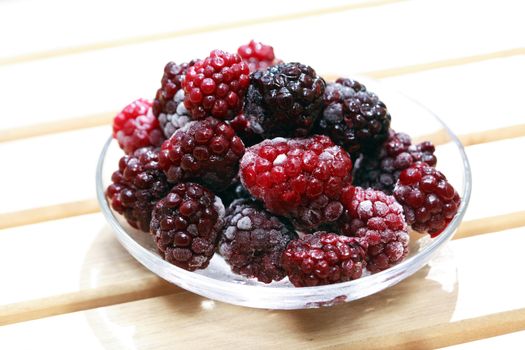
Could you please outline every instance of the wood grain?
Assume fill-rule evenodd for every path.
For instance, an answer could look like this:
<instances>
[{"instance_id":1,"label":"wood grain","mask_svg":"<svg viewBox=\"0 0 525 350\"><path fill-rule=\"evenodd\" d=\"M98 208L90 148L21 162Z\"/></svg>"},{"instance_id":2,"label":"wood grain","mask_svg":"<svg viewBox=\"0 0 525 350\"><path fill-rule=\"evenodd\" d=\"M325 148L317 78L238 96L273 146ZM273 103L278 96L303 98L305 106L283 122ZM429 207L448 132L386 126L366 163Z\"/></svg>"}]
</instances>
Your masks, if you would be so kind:
<instances>
[{"instance_id":1,"label":"wood grain","mask_svg":"<svg viewBox=\"0 0 525 350\"><path fill-rule=\"evenodd\" d=\"M0 328L0 337L11 349L39 347L67 347L73 344L91 344L100 341L103 345L93 348L120 348L122 343L142 348L167 349L175 343L192 348L241 348L249 343L261 348L283 347L293 349L300 348L427 349L459 343L515 331L522 329L525 321L525 301L522 297L525 287L516 277L522 266L512 264L503 269L493 261L504 261L507 256L520 253L525 240L523 228L522 229L484 235L452 242L429 266L396 286L364 299L335 307L315 310L285 311L272 311L243 308L208 300L187 292L33 321L10 325ZM71 337L62 332L65 325L76 335ZM516 243L499 250L506 240L511 240ZM132 326L133 332L121 332L127 326ZM486 251L491 250L491 259L486 259ZM491 276L491 283L487 283L487 276ZM28 331L33 335L27 338Z\"/></svg>"}]
</instances>

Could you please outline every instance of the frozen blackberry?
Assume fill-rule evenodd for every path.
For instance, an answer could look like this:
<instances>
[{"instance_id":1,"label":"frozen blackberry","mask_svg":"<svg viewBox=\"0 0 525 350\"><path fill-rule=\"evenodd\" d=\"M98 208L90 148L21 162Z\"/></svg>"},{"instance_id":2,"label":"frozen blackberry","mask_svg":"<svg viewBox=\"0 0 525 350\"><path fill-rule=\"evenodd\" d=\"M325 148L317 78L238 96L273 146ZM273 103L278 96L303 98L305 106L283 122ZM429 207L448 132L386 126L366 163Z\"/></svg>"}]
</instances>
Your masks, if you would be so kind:
<instances>
[{"instance_id":1,"label":"frozen blackberry","mask_svg":"<svg viewBox=\"0 0 525 350\"><path fill-rule=\"evenodd\" d=\"M381 143L387 139L391 118L386 106L374 93L367 91L366 87L355 80L340 78L335 82L327 85L323 98L323 110L316 127L316 132L327 135L337 144L343 147L353 156L360 152L370 152L375 150Z\"/></svg>"},{"instance_id":2,"label":"frozen blackberry","mask_svg":"<svg viewBox=\"0 0 525 350\"><path fill-rule=\"evenodd\" d=\"M336 234L320 231L310 235L306 235L300 239L292 240L288 245L282 256L282 265L288 276L291 283L296 287L315 286L344 282L360 278L366 265L365 258L365 252L357 239L352 237L340 236Z\"/></svg>"},{"instance_id":3,"label":"frozen blackberry","mask_svg":"<svg viewBox=\"0 0 525 350\"><path fill-rule=\"evenodd\" d=\"M209 116L221 119L231 119L236 116L242 107L244 96L249 84L249 68L239 55L227 53L220 50L213 50L205 60L196 62L194 65L188 68L183 82L183 86L185 93L185 105L193 119L203 119Z\"/></svg>"},{"instance_id":4,"label":"frozen blackberry","mask_svg":"<svg viewBox=\"0 0 525 350\"><path fill-rule=\"evenodd\" d=\"M249 44L243 45L240 46L237 51L243 60L248 64L250 72L253 72L259 70L263 70L274 64L275 64L275 57L273 47L262 43L251 40Z\"/></svg>"},{"instance_id":5,"label":"frozen blackberry","mask_svg":"<svg viewBox=\"0 0 525 350\"><path fill-rule=\"evenodd\" d=\"M196 181L201 183L213 190L224 190L230 185L237 174L239 165L239 161L244 153L244 146L241 140L230 126L223 122L211 117L204 120L191 122L175 132L170 139L166 140L162 145L159 157L159 163L161 168L166 174L169 181L173 183L177 183L188 180Z\"/></svg>"},{"instance_id":6,"label":"frozen blackberry","mask_svg":"<svg viewBox=\"0 0 525 350\"><path fill-rule=\"evenodd\" d=\"M354 187L351 191L347 192L342 199L346 209L344 214L338 222L339 233L349 236L358 237L361 243L367 250L367 269L373 273L384 270L402 261L408 254L409 235L402 208L395 198L377 190Z\"/></svg>"},{"instance_id":7,"label":"frozen blackberry","mask_svg":"<svg viewBox=\"0 0 525 350\"><path fill-rule=\"evenodd\" d=\"M195 61L191 61L191 62L178 65L174 62L170 62L166 64L161 82L161 86L157 91L152 107L153 112L156 117L160 117L161 114L168 115L172 115L177 112L178 103L175 99L177 92L182 89L182 85L187 69L195 63Z\"/></svg>"},{"instance_id":8,"label":"frozen blackberry","mask_svg":"<svg viewBox=\"0 0 525 350\"><path fill-rule=\"evenodd\" d=\"M166 195L171 187L164 174L158 166L158 150L151 148L141 148L135 151L133 155L127 155L121 158L119 162L119 170L115 171L112 176L112 184L108 186L106 193L110 204L113 209L124 216L130 225L143 231L149 232L150 226L151 213L156 202Z\"/></svg>"},{"instance_id":9,"label":"frozen blackberry","mask_svg":"<svg viewBox=\"0 0 525 350\"><path fill-rule=\"evenodd\" d=\"M229 207L219 246L219 252L231 266L232 271L249 278L257 278L260 282L269 283L283 279L286 275L281 266L281 255L289 241L295 236L279 218L269 213L259 204L244 200L236 200Z\"/></svg>"},{"instance_id":10,"label":"frozen blackberry","mask_svg":"<svg viewBox=\"0 0 525 350\"><path fill-rule=\"evenodd\" d=\"M434 154L435 148L433 144L429 141L425 141L419 144L413 145L409 136L404 133L400 133L390 130L388 139L382 144L378 151L371 154L365 154L356 163L354 171L354 184L366 188L370 187L384 192L388 194L392 194L396 182L401 171L418 161L422 161L432 166L436 165L437 160Z\"/></svg>"},{"instance_id":11,"label":"frozen blackberry","mask_svg":"<svg viewBox=\"0 0 525 350\"><path fill-rule=\"evenodd\" d=\"M184 104L184 90L179 90L173 98L173 101L176 105L176 109L170 114L162 112L158 115L158 119L160 124L160 128L162 129L165 136L169 138L173 135L175 131L187 124L191 119L191 118Z\"/></svg>"},{"instance_id":12,"label":"frozen blackberry","mask_svg":"<svg viewBox=\"0 0 525 350\"><path fill-rule=\"evenodd\" d=\"M301 63L288 63L274 65L263 71L256 71L250 75L250 85L245 100L244 112L252 130L264 138L270 138L278 136L304 137L308 135L315 122L320 115L322 106L322 97L325 90L325 81L317 75L314 69Z\"/></svg>"},{"instance_id":13,"label":"frozen blackberry","mask_svg":"<svg viewBox=\"0 0 525 350\"><path fill-rule=\"evenodd\" d=\"M352 163L347 153L325 136L317 135L312 137L303 139L289 139L279 138L264 141L247 149L241 161L239 174L242 182L251 195L263 202L267 210L275 214L291 218L295 226L300 229L309 229L318 227L319 225L336 221L343 212L343 206L340 200L341 196L351 185L351 175Z\"/></svg>"},{"instance_id":14,"label":"frozen blackberry","mask_svg":"<svg viewBox=\"0 0 525 350\"><path fill-rule=\"evenodd\" d=\"M421 233L427 232L433 237L439 235L453 218L458 211L461 201L460 197L456 191L441 172L423 162L417 162L401 172L397 183L394 190L394 196L403 206L406 219L408 224L415 230Z\"/></svg>"},{"instance_id":15,"label":"frozen blackberry","mask_svg":"<svg viewBox=\"0 0 525 350\"><path fill-rule=\"evenodd\" d=\"M220 199L207 189L195 183L183 183L177 185L162 199L156 204L152 214L151 225L151 231L159 251L165 260L177 266L190 271L206 268L215 251L219 233L223 223L224 213L224 208Z\"/></svg>"},{"instance_id":16,"label":"frozen blackberry","mask_svg":"<svg viewBox=\"0 0 525 350\"><path fill-rule=\"evenodd\" d=\"M165 139L165 138L159 126L159 123L153 114L151 108L151 102L145 99L137 99L128 105L119 113L114 117L113 124L113 136L118 142L119 146L123 149L126 154L132 154L139 148L152 146L159 147Z\"/></svg>"}]
</instances>

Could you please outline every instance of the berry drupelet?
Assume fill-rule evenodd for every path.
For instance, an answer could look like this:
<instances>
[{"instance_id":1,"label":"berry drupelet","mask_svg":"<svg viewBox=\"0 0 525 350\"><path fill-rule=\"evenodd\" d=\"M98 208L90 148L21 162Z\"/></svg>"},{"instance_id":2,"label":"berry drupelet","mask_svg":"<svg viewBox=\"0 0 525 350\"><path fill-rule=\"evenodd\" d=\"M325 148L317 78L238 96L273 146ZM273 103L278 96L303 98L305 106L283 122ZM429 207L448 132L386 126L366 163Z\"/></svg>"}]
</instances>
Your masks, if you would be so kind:
<instances>
[{"instance_id":1,"label":"berry drupelet","mask_svg":"<svg viewBox=\"0 0 525 350\"><path fill-rule=\"evenodd\" d=\"M275 64L275 59L274 50L272 46L251 40L250 43L240 46L237 51L239 55L244 61L248 64L250 72L254 72L258 70L263 70L274 64Z\"/></svg>"},{"instance_id":2,"label":"berry drupelet","mask_svg":"<svg viewBox=\"0 0 525 350\"><path fill-rule=\"evenodd\" d=\"M182 90L182 85L187 69L197 61L193 60L188 63L184 63L179 65L174 62L170 62L166 64L161 82L161 86L157 91L152 107L153 112L156 117L160 117L162 115L172 115L177 111L178 103L175 99L175 97L178 91Z\"/></svg>"},{"instance_id":3,"label":"berry drupelet","mask_svg":"<svg viewBox=\"0 0 525 350\"><path fill-rule=\"evenodd\" d=\"M384 192L391 195L395 185L401 171L418 161L422 161L431 166L435 166L437 161L434 154L435 148L433 144L429 141L425 141L415 145L411 141L410 136L404 133L400 133L390 130L388 139L382 144L378 151L371 154L365 154L356 162L354 172L354 184L366 188L370 187Z\"/></svg>"},{"instance_id":4,"label":"berry drupelet","mask_svg":"<svg viewBox=\"0 0 525 350\"><path fill-rule=\"evenodd\" d=\"M158 151L150 147L137 149L133 155L127 155L121 158L119 162L119 170L115 171L112 176L112 184L108 186L106 194L113 209L124 216L130 225L143 231L149 232L150 226L151 213L156 202L166 195L169 191L171 186L167 181L166 177L158 165Z\"/></svg>"},{"instance_id":5,"label":"berry drupelet","mask_svg":"<svg viewBox=\"0 0 525 350\"><path fill-rule=\"evenodd\" d=\"M210 117L204 120L191 122L175 132L170 139L166 140L162 145L159 157L159 163L161 168L166 174L169 181L173 183L177 183L188 180L198 181L213 190L224 190L230 185L237 174L240 160L244 152L244 146L241 140L230 126L225 123Z\"/></svg>"},{"instance_id":6,"label":"berry drupelet","mask_svg":"<svg viewBox=\"0 0 525 350\"><path fill-rule=\"evenodd\" d=\"M322 104L322 97L324 93L326 82L316 74L315 70L310 67L300 63L286 63L272 66L263 71L256 71L250 75L250 85L245 99L244 112L252 130L264 138L283 136L303 137L308 135L321 112Z\"/></svg>"},{"instance_id":7,"label":"berry drupelet","mask_svg":"<svg viewBox=\"0 0 525 350\"><path fill-rule=\"evenodd\" d=\"M402 208L395 198L377 190L355 187L350 191L346 193L343 200L346 210L338 223L339 233L359 238L361 243L367 250L367 269L373 273L384 270L402 261L408 254L409 235Z\"/></svg>"},{"instance_id":8,"label":"berry drupelet","mask_svg":"<svg viewBox=\"0 0 525 350\"><path fill-rule=\"evenodd\" d=\"M177 185L162 199L156 204L152 214L151 225L151 230L159 251L165 260L177 266L190 271L206 268L215 251L218 235L222 226L224 214L224 208L219 198L206 188L194 183L183 183Z\"/></svg>"},{"instance_id":9,"label":"berry drupelet","mask_svg":"<svg viewBox=\"0 0 525 350\"><path fill-rule=\"evenodd\" d=\"M344 282L360 278L366 265L365 256L365 252L357 239L352 237L340 236L336 234L319 231L310 235L306 235L302 238L291 241L288 245L282 256L282 265L288 276L291 283L296 287L315 286Z\"/></svg>"},{"instance_id":10,"label":"berry drupelet","mask_svg":"<svg viewBox=\"0 0 525 350\"><path fill-rule=\"evenodd\" d=\"M433 237L439 235L453 218L458 211L461 201L459 195L441 172L423 162L417 162L408 168L402 171L394 190L394 195L398 202L403 205L405 216L408 223L414 230L423 233L427 232Z\"/></svg>"},{"instance_id":11,"label":"berry drupelet","mask_svg":"<svg viewBox=\"0 0 525 350\"><path fill-rule=\"evenodd\" d=\"M374 93L368 91L363 84L351 79L339 78L335 82L327 85L323 98L323 110L316 126L316 132L327 135L337 144L345 148L354 157L360 152L369 152L375 150L381 143L387 139L391 118L385 105Z\"/></svg>"},{"instance_id":12,"label":"berry drupelet","mask_svg":"<svg viewBox=\"0 0 525 350\"><path fill-rule=\"evenodd\" d=\"M225 52L218 50L213 50L205 60L195 62L194 65L188 68L183 82L183 86L185 93L185 105L193 119L203 119L208 116L212 116L221 119L233 119L242 108L244 96L249 84L249 69L247 64L243 61L239 55Z\"/></svg>"},{"instance_id":13,"label":"berry drupelet","mask_svg":"<svg viewBox=\"0 0 525 350\"><path fill-rule=\"evenodd\" d=\"M269 283L283 279L286 275L281 266L281 256L288 243L295 235L279 218L269 213L259 204L244 200L236 200L229 207L223 231L219 245L219 252L231 266L233 272L237 273L249 278L257 278L260 282Z\"/></svg>"},{"instance_id":14,"label":"berry drupelet","mask_svg":"<svg viewBox=\"0 0 525 350\"><path fill-rule=\"evenodd\" d=\"M311 229L323 224L336 221L343 212L343 206L340 201L341 195L351 187L351 175L352 163L347 153L338 146L334 145L328 137L322 135L319 135L304 139L290 139L278 138L271 140L266 140L259 144L248 148L242 159L239 172L242 183L251 195L263 202L267 210L275 214L291 218L295 226L300 229Z\"/></svg>"},{"instance_id":15,"label":"berry drupelet","mask_svg":"<svg viewBox=\"0 0 525 350\"><path fill-rule=\"evenodd\" d=\"M150 146L159 147L165 139L165 138L159 126L159 123L153 114L151 108L151 102L144 99L137 99L128 105L119 113L115 117L113 121L113 136L118 142L119 146L123 149L126 154L131 154L137 149Z\"/></svg>"}]
</instances>

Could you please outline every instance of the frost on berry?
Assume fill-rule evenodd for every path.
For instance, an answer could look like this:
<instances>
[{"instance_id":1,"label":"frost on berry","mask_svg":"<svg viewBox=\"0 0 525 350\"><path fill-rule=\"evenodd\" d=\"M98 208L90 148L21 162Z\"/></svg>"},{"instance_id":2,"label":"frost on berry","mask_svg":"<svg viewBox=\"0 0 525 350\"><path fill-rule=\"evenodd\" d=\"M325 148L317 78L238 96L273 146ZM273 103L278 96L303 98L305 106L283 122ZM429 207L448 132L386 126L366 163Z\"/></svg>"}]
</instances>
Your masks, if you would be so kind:
<instances>
[{"instance_id":1,"label":"frost on berry","mask_svg":"<svg viewBox=\"0 0 525 350\"><path fill-rule=\"evenodd\" d=\"M239 172L242 183L252 196L262 201L270 212L290 218L298 228L311 229L323 224L336 221L343 212L343 206L340 201L341 197L351 186L351 175L352 163L347 153L339 147L334 145L328 137L319 135L304 139L292 139L276 138L272 140L266 140L259 144L248 148L242 159Z\"/></svg>"},{"instance_id":2,"label":"frost on berry","mask_svg":"<svg viewBox=\"0 0 525 350\"><path fill-rule=\"evenodd\" d=\"M409 236L402 206L396 201L394 197L377 190L354 187L347 193L343 199L345 211L337 223L338 231L345 235L359 238L363 246L367 248L367 269L371 272L378 272L386 269L402 261L409 254Z\"/></svg>"},{"instance_id":3,"label":"frost on berry","mask_svg":"<svg viewBox=\"0 0 525 350\"><path fill-rule=\"evenodd\" d=\"M236 200L230 206L225 221L223 232L219 246L219 252L230 265L233 271L249 278L256 278L261 282L268 283L281 280L286 275L281 266L281 255L287 244L295 235L280 218L267 212L261 205L252 201L242 200Z\"/></svg>"}]
</instances>

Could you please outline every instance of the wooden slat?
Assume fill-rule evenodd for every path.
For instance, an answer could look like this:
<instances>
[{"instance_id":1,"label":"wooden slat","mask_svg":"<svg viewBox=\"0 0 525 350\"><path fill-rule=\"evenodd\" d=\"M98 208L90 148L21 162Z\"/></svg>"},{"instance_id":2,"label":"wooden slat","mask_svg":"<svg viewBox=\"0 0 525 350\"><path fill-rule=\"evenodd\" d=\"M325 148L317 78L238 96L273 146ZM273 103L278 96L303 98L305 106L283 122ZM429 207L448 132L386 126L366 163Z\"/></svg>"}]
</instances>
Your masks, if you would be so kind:
<instances>
[{"instance_id":1,"label":"wooden slat","mask_svg":"<svg viewBox=\"0 0 525 350\"><path fill-rule=\"evenodd\" d=\"M521 332L516 332L488 338L466 343L443 348L440 350L491 350L495 349L516 350L520 350L523 348L523 344L525 344L525 331L519 331Z\"/></svg>"},{"instance_id":2,"label":"wooden slat","mask_svg":"<svg viewBox=\"0 0 525 350\"><path fill-rule=\"evenodd\" d=\"M31 224L59 219L98 212L100 208L95 198L72 202L68 202L36 208L33 208L14 212L0 213L0 229L8 228Z\"/></svg>"},{"instance_id":3,"label":"wooden slat","mask_svg":"<svg viewBox=\"0 0 525 350\"><path fill-rule=\"evenodd\" d=\"M280 347L293 349L305 347L379 349L430 349L521 330L525 324L525 301L522 297L525 286L515 276L520 274L521 264L503 264L507 257L521 254L521 248L525 242L525 230L521 229L479 236L451 242L429 266L394 287L364 299L335 307L316 310L288 311L271 311L242 308L208 300L186 292L172 295L11 325L0 328L0 340L10 349L45 347L82 348L83 344L97 344L93 349L118 347L122 344L131 344L139 348L164 348L180 344L192 348L239 348L253 343L262 348ZM73 334L63 334L66 326ZM132 325L133 332L123 331ZM509 246L503 242L515 242Z\"/></svg>"},{"instance_id":4,"label":"wooden slat","mask_svg":"<svg viewBox=\"0 0 525 350\"><path fill-rule=\"evenodd\" d=\"M64 313L173 293L180 292L181 290L150 273L131 257L120 245L107 225L102 215L98 213L0 231L0 274L3 280L0 292L0 325Z\"/></svg>"},{"instance_id":5,"label":"wooden slat","mask_svg":"<svg viewBox=\"0 0 525 350\"><path fill-rule=\"evenodd\" d=\"M231 19L227 22L213 23L214 16L210 16L212 20L211 23L203 18L199 18L199 25L161 33L155 33L133 37L125 37L118 39L107 41L102 41L89 44L80 45L18 55L10 57L0 57L0 65L18 64L61 56L79 54L97 50L120 48L124 46L134 45L176 38L185 36L208 33L226 30L239 30L247 26L262 25L311 17L344 12L350 10L362 9L396 3L407 0L369 0L365 1L355 1L342 5L337 6L320 8L316 6L312 9L305 10L301 7L303 11L277 14L273 10L271 15L261 16L261 12L251 11L248 16L243 16L238 12L233 12L241 19L233 20ZM182 13L192 11L191 7L186 9L178 4L175 11ZM288 7L296 11L298 7L288 2ZM280 6L280 11L286 10L281 1ZM262 12L267 12L272 8L270 6L262 8L267 10ZM207 4L202 4L205 9ZM164 12L170 12L166 8ZM160 21L156 17L155 21ZM169 6L169 2L165 4ZM211 15L211 11L207 14Z\"/></svg>"}]
</instances>

